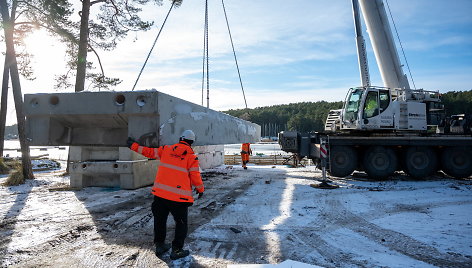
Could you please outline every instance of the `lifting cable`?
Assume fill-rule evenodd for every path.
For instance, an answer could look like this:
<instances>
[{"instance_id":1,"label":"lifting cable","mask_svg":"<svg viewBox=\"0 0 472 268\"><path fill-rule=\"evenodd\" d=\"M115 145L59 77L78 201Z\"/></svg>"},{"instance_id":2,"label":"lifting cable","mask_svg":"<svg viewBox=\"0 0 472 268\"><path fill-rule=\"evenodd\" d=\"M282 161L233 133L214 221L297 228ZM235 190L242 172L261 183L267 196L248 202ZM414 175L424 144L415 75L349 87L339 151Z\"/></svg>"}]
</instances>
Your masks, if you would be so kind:
<instances>
[{"instance_id":1,"label":"lifting cable","mask_svg":"<svg viewBox=\"0 0 472 268\"><path fill-rule=\"evenodd\" d=\"M203 47L202 74L202 107L204 104L204 91L205 79L205 75L206 73L206 78L207 100L207 108L209 108L209 52L208 43L209 45L208 38L208 27L209 29L208 22L208 0L206 0L205 3L205 12L204 33L204 43Z\"/></svg>"},{"instance_id":2,"label":"lifting cable","mask_svg":"<svg viewBox=\"0 0 472 268\"><path fill-rule=\"evenodd\" d=\"M207 108L209 108L209 34L208 27L209 29L208 10L208 0L205 0L205 12L204 35L203 62L202 70L203 68L202 77L202 105L203 107L204 97L205 77L206 78L207 100ZM143 65L133 86L132 91L134 91L137 84L147 63L154 48L161 33L174 6L176 1L174 0L169 10L157 35L149 52ZM235 50L226 10L224 3L224 0L222 0L222 4L226 22L229 35L232 47L234 57L240 83L246 108L247 110L247 103L243 85L239 67Z\"/></svg>"},{"instance_id":3,"label":"lifting cable","mask_svg":"<svg viewBox=\"0 0 472 268\"><path fill-rule=\"evenodd\" d=\"M224 3L224 0L222 0L222 4L225 17L228 31L232 47L234 57L236 65L240 83L242 91L246 109L248 108L247 104L244 90L242 81L239 67L237 59L233 41L231 33L227 15Z\"/></svg>"},{"instance_id":4,"label":"lifting cable","mask_svg":"<svg viewBox=\"0 0 472 268\"><path fill-rule=\"evenodd\" d=\"M145 67L150 56L153 50L160 35L163 29L171 11L173 8L176 1L174 0L173 0L170 8L160 29L157 35L149 52L143 65L135 82L132 89L133 92L135 88Z\"/></svg>"},{"instance_id":5,"label":"lifting cable","mask_svg":"<svg viewBox=\"0 0 472 268\"><path fill-rule=\"evenodd\" d=\"M402 52L407 67L413 84L414 89L416 90L416 86L412 75L411 70L408 63L406 56L401 40L395 23L390 7L388 3L388 0L386 0L387 7L396 33Z\"/></svg>"}]
</instances>

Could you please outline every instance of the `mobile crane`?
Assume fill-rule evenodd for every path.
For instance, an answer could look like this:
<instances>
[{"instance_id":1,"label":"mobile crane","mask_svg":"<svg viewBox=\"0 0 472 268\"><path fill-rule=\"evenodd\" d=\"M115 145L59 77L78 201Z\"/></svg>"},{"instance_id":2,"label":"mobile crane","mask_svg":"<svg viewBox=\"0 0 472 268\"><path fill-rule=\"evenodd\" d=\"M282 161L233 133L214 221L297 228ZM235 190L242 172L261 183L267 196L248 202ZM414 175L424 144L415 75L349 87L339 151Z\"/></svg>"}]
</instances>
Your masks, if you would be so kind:
<instances>
[{"instance_id":1,"label":"mobile crane","mask_svg":"<svg viewBox=\"0 0 472 268\"><path fill-rule=\"evenodd\" d=\"M325 132L304 134L293 131L284 131L279 134L279 143L284 151L294 153L300 158L309 157L319 166L323 162L327 163L328 172L333 176L342 177L348 176L355 170L363 170L372 178L386 178L398 170L403 170L412 177L421 178L426 177L439 170L453 177L464 178L472 175L472 140L470 124L465 124L470 128L460 128L446 134L443 128L438 126L444 115L444 108L441 102L439 92L411 88L402 68L390 27L383 0L352 0L353 14L355 27L357 50L362 86L351 88L348 92L342 109L330 111L325 126ZM362 11L379 69L384 83L383 87L371 86L364 39L362 35L359 7ZM320 154L320 148L324 145L329 148L326 161L322 161L324 153Z\"/></svg>"}]
</instances>

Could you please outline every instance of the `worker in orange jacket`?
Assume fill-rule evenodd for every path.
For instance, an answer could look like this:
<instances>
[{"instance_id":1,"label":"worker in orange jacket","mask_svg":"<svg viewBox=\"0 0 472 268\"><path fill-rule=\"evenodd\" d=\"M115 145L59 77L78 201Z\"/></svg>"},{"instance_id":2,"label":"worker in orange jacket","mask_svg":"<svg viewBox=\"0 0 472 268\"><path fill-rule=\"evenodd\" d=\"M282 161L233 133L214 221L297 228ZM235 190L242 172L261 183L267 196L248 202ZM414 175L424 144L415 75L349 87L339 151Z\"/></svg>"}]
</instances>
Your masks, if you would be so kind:
<instances>
[{"instance_id":1,"label":"worker in orange jacket","mask_svg":"<svg viewBox=\"0 0 472 268\"><path fill-rule=\"evenodd\" d=\"M130 149L143 155L149 158L160 160L159 168L158 169L152 191L154 198L152 205L152 212L154 216L154 242L156 246L155 252L157 256L161 256L171 248L171 244L165 243L166 233L166 224L169 213L171 213L175 222L175 236L172 245L171 259L178 259L189 255L189 251L183 249L184 243L188 230L187 222L188 216L188 207L192 205L194 201L192 194L192 186L194 186L199 198L203 195L204 187L199 169L199 162L197 157L191 147L192 144L195 140L195 133L191 130L185 130L181 136L178 144L161 146L157 148L153 148L142 146L130 137L127 142Z\"/></svg>"},{"instance_id":2,"label":"worker in orange jacket","mask_svg":"<svg viewBox=\"0 0 472 268\"><path fill-rule=\"evenodd\" d=\"M248 169L247 168L246 164L249 162L250 154L252 154L252 151L250 147L250 143L243 143L241 146L241 150L242 166L244 169Z\"/></svg>"}]
</instances>

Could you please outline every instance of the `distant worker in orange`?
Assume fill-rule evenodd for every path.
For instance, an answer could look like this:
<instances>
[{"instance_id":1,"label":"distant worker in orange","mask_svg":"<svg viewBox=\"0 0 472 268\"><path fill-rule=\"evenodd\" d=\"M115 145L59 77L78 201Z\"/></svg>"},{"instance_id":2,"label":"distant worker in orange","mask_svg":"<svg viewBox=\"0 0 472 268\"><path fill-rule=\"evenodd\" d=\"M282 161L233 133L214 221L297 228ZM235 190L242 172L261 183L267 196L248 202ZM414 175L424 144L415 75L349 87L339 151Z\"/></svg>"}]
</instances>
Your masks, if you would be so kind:
<instances>
[{"instance_id":1,"label":"distant worker in orange","mask_svg":"<svg viewBox=\"0 0 472 268\"><path fill-rule=\"evenodd\" d=\"M252 156L252 151L250 147L250 143L243 143L241 146L241 150L242 166L244 169L248 169L247 168L246 164L249 162L250 156L251 154Z\"/></svg>"},{"instance_id":2,"label":"distant worker in orange","mask_svg":"<svg viewBox=\"0 0 472 268\"><path fill-rule=\"evenodd\" d=\"M136 142L133 138L129 137L127 141L128 147L132 150L150 158L161 160L158 169L152 191L154 198L152 205L152 212L154 216L154 242L156 247L155 252L156 256L160 256L166 252L172 247L172 251L169 257L173 260L185 257L189 255L189 251L183 249L188 230L187 220L188 218L188 207L192 205L194 201L192 194L192 185L198 194L198 198L202 197L204 191L204 187L199 169L199 162L197 157L191 147L192 144L195 140L195 133L191 130L185 130L181 136L178 144L161 146L157 148L153 148L142 146ZM173 216L175 223L175 237L171 244L165 243L167 226L166 225L169 212Z\"/></svg>"}]
</instances>

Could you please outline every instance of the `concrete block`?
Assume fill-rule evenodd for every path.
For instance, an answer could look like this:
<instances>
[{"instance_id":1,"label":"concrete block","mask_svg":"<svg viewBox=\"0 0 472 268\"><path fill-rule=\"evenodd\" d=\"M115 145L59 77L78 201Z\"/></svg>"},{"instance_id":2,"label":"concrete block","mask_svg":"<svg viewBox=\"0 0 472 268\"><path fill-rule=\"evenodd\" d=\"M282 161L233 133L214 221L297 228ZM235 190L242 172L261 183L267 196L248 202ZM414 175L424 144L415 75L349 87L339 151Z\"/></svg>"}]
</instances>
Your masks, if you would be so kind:
<instances>
[{"instance_id":1,"label":"concrete block","mask_svg":"<svg viewBox=\"0 0 472 268\"><path fill-rule=\"evenodd\" d=\"M103 160L119 160L119 151L118 147L103 147L81 146L69 146L69 160L74 162L79 161Z\"/></svg>"},{"instance_id":2,"label":"concrete block","mask_svg":"<svg viewBox=\"0 0 472 268\"><path fill-rule=\"evenodd\" d=\"M148 159L142 155L131 150L127 147L119 147L119 155L118 159L121 160L139 160Z\"/></svg>"},{"instance_id":3,"label":"concrete block","mask_svg":"<svg viewBox=\"0 0 472 268\"><path fill-rule=\"evenodd\" d=\"M121 161L86 161L78 163L74 163L70 166L71 182L71 187L76 188L80 188L92 186L107 187L119 187L123 189L134 189L150 185L154 182L155 175L158 167L158 161L154 160L133 162L134 161Z\"/></svg>"},{"instance_id":4,"label":"concrete block","mask_svg":"<svg viewBox=\"0 0 472 268\"><path fill-rule=\"evenodd\" d=\"M255 124L154 90L149 91L115 92L83 92L39 94L25 94L24 109L26 117L26 131L31 145L42 146L57 146L61 145L80 146L125 146L128 135L136 139L141 138L143 143L149 146L168 145L176 142L184 129L192 129L196 134L195 146L257 142L260 138L260 126Z\"/></svg>"},{"instance_id":5,"label":"concrete block","mask_svg":"<svg viewBox=\"0 0 472 268\"><path fill-rule=\"evenodd\" d=\"M155 160L150 160L126 147L112 147L70 146L70 160L72 164L70 166L70 183L72 188L80 189L84 187L96 186L99 187L119 187L123 189L135 189L153 184L158 168L159 161ZM224 158L223 153L224 149L224 145L210 145L208 146L197 146L193 147L194 151L198 155L201 169L205 169L214 167L224 164Z\"/></svg>"},{"instance_id":6,"label":"concrete block","mask_svg":"<svg viewBox=\"0 0 472 268\"><path fill-rule=\"evenodd\" d=\"M71 174L70 187L76 189L81 189L85 187L120 187L119 177L109 174L95 174L91 175L81 174Z\"/></svg>"},{"instance_id":7,"label":"concrete block","mask_svg":"<svg viewBox=\"0 0 472 268\"><path fill-rule=\"evenodd\" d=\"M82 189L82 188L90 186L90 184L88 178L87 178L83 176L85 175L76 173L77 174L71 173L70 176L70 187L76 189Z\"/></svg>"},{"instance_id":8,"label":"concrete block","mask_svg":"<svg viewBox=\"0 0 472 268\"><path fill-rule=\"evenodd\" d=\"M159 161L155 160L149 160L151 161L139 162L136 163L132 165L133 173L132 187L134 188L126 188L124 184L122 189L134 189L145 186L153 184L155 179L158 168Z\"/></svg>"},{"instance_id":9,"label":"concrete block","mask_svg":"<svg viewBox=\"0 0 472 268\"><path fill-rule=\"evenodd\" d=\"M198 156L199 160L200 168L203 169L213 168L224 164L224 145L208 145L206 146L197 146L193 147L194 151Z\"/></svg>"}]
</instances>

